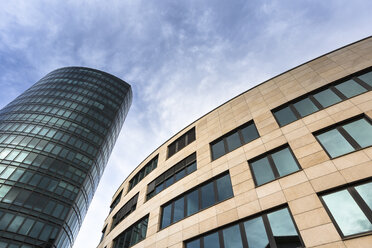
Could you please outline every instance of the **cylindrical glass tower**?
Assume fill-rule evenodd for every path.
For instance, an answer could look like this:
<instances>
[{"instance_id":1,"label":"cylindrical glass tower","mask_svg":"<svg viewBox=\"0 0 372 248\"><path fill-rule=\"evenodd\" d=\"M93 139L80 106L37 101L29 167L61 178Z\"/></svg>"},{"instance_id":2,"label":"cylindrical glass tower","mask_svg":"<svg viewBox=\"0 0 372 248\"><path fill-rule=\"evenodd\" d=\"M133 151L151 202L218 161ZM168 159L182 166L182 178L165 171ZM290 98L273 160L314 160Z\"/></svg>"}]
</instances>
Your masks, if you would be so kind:
<instances>
[{"instance_id":1,"label":"cylindrical glass tower","mask_svg":"<svg viewBox=\"0 0 372 248\"><path fill-rule=\"evenodd\" d=\"M130 85L116 77L101 71L79 67L68 67L55 70L43 78L0 111L0 248L59 247L71 247L81 225L84 217L131 104L132 94Z\"/></svg>"}]
</instances>

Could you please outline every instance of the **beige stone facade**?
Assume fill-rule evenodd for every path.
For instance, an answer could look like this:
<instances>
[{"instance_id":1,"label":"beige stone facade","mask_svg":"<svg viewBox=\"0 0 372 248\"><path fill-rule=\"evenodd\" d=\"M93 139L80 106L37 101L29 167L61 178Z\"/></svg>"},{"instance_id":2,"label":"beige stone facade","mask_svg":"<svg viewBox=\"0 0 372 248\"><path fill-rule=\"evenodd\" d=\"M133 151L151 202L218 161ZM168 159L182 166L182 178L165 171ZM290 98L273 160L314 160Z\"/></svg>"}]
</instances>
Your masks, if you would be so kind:
<instances>
[{"instance_id":1,"label":"beige stone facade","mask_svg":"<svg viewBox=\"0 0 372 248\"><path fill-rule=\"evenodd\" d=\"M113 199L123 189L120 201L106 219L104 226L107 226L104 237L98 248L113 248L115 238L121 233L144 216L149 215L146 238L132 247L180 248L185 247L184 242L207 232L278 206L288 206L305 247L372 247L372 233L350 238L341 237L320 199L319 194L327 190L372 177L372 146L331 159L314 136L314 132L344 120L363 114L368 118L372 118L372 90L330 106L284 126L280 127L271 110L281 105L325 85L372 66L372 38L370 37L320 57L273 78L245 92L220 106L188 126L162 145L137 167L121 185ZM233 197L200 211L160 230L161 206L192 188L225 171L229 172L233 190ZM247 161L284 144L289 144L301 168L296 172L259 186L255 185L250 168ZM212 161L210 143L239 126L253 119L259 134L258 138ZM197 153L197 170L183 178L150 199L146 201L147 185L164 172L193 152ZM167 159L167 146L194 126L197 139ZM136 209L111 231L112 218L119 209L139 192ZM158 166L128 192L128 181L158 153Z\"/></svg>"}]
</instances>

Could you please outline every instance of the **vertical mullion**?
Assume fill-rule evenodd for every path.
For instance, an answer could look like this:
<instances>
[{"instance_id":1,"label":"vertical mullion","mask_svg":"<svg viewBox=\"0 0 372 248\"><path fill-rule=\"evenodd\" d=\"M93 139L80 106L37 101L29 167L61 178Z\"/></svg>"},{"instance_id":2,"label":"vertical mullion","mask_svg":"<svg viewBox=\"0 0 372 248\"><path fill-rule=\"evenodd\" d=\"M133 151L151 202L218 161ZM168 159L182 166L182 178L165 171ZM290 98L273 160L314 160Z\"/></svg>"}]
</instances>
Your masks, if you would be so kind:
<instances>
[{"instance_id":1,"label":"vertical mullion","mask_svg":"<svg viewBox=\"0 0 372 248\"><path fill-rule=\"evenodd\" d=\"M279 178L280 176L279 172L278 171L272 158L271 154L267 155L268 160L271 168L274 174L275 178Z\"/></svg>"},{"instance_id":2,"label":"vertical mullion","mask_svg":"<svg viewBox=\"0 0 372 248\"><path fill-rule=\"evenodd\" d=\"M199 239L200 241L200 248L204 248L204 236Z\"/></svg>"},{"instance_id":3,"label":"vertical mullion","mask_svg":"<svg viewBox=\"0 0 372 248\"><path fill-rule=\"evenodd\" d=\"M302 118L302 117L294 106L293 104L289 104L289 107L290 109L294 114L296 116L297 120Z\"/></svg>"},{"instance_id":4,"label":"vertical mullion","mask_svg":"<svg viewBox=\"0 0 372 248\"><path fill-rule=\"evenodd\" d=\"M220 248L225 248L224 245L223 234L222 230L219 230L218 233L219 238Z\"/></svg>"},{"instance_id":5,"label":"vertical mullion","mask_svg":"<svg viewBox=\"0 0 372 248\"><path fill-rule=\"evenodd\" d=\"M362 80L356 77L353 77L352 79L359 84L364 88L365 88L369 91L372 90L372 87L368 84L366 83Z\"/></svg>"},{"instance_id":6,"label":"vertical mullion","mask_svg":"<svg viewBox=\"0 0 372 248\"><path fill-rule=\"evenodd\" d=\"M245 144L245 142L243 136L241 132L241 129L240 129L237 131L240 139L241 145L241 146Z\"/></svg>"},{"instance_id":7,"label":"vertical mullion","mask_svg":"<svg viewBox=\"0 0 372 248\"><path fill-rule=\"evenodd\" d=\"M323 106L317 101L313 95L309 95L309 97L308 97L320 111L321 110L323 109Z\"/></svg>"},{"instance_id":8,"label":"vertical mullion","mask_svg":"<svg viewBox=\"0 0 372 248\"><path fill-rule=\"evenodd\" d=\"M226 138L224 136L223 141L225 150L225 154L224 155L228 153L229 152Z\"/></svg>"},{"instance_id":9,"label":"vertical mullion","mask_svg":"<svg viewBox=\"0 0 372 248\"><path fill-rule=\"evenodd\" d=\"M184 197L184 218L188 217L187 216L187 204L188 206L187 201L187 195L188 195L187 193Z\"/></svg>"},{"instance_id":10,"label":"vertical mullion","mask_svg":"<svg viewBox=\"0 0 372 248\"><path fill-rule=\"evenodd\" d=\"M264 223L264 225L268 239L269 239L270 248L277 248L273 233L272 232L272 228L271 230L270 224L267 217L267 214L263 214L265 215L262 215L262 219Z\"/></svg>"},{"instance_id":11,"label":"vertical mullion","mask_svg":"<svg viewBox=\"0 0 372 248\"><path fill-rule=\"evenodd\" d=\"M350 187L347 189L350 194L353 198L359 207L363 212L371 223L372 223L372 212L371 210L364 200L357 191L354 187Z\"/></svg>"},{"instance_id":12,"label":"vertical mullion","mask_svg":"<svg viewBox=\"0 0 372 248\"><path fill-rule=\"evenodd\" d=\"M242 241L243 245L244 248L248 248L248 243L245 231L244 225L242 221L239 224L239 225L241 236Z\"/></svg>"},{"instance_id":13,"label":"vertical mullion","mask_svg":"<svg viewBox=\"0 0 372 248\"><path fill-rule=\"evenodd\" d=\"M329 87L331 90L332 91L339 97L343 100L343 101L348 99L345 95L340 92L336 87L332 85L332 86Z\"/></svg>"},{"instance_id":14,"label":"vertical mullion","mask_svg":"<svg viewBox=\"0 0 372 248\"><path fill-rule=\"evenodd\" d=\"M336 128L343 137L352 145L355 150L358 150L362 148L351 136L344 128L341 127L343 126L340 126Z\"/></svg>"},{"instance_id":15,"label":"vertical mullion","mask_svg":"<svg viewBox=\"0 0 372 248\"><path fill-rule=\"evenodd\" d=\"M198 206L199 204L198 209L199 212L202 208L202 200L201 187L200 187L196 190L198 190L198 196L199 200L198 198Z\"/></svg>"},{"instance_id":16,"label":"vertical mullion","mask_svg":"<svg viewBox=\"0 0 372 248\"><path fill-rule=\"evenodd\" d=\"M170 223L171 221L170 225L173 224L174 220L174 205L175 201L174 200L171 204L171 218L170 218L171 220Z\"/></svg>"}]
</instances>

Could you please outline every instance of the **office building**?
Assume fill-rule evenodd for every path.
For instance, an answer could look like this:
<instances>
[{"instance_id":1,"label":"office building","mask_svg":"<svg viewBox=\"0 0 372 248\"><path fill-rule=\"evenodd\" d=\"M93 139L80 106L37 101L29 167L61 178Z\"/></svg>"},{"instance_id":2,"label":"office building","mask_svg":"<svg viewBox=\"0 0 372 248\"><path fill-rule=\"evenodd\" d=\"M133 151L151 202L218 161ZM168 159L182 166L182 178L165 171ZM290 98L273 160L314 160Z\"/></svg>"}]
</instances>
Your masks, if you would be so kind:
<instances>
[{"instance_id":1,"label":"office building","mask_svg":"<svg viewBox=\"0 0 372 248\"><path fill-rule=\"evenodd\" d=\"M80 67L67 67L52 71L0 111L0 247L4 248L59 247L57 248L71 247L80 227L128 111L132 100L131 86L118 78L101 71Z\"/></svg>"},{"instance_id":2,"label":"office building","mask_svg":"<svg viewBox=\"0 0 372 248\"><path fill-rule=\"evenodd\" d=\"M190 124L151 153L124 181L113 196L110 213L104 222L102 238L98 248L224 248L335 247L372 247L372 44L372 36L319 57L268 80L228 101Z\"/></svg>"}]
</instances>

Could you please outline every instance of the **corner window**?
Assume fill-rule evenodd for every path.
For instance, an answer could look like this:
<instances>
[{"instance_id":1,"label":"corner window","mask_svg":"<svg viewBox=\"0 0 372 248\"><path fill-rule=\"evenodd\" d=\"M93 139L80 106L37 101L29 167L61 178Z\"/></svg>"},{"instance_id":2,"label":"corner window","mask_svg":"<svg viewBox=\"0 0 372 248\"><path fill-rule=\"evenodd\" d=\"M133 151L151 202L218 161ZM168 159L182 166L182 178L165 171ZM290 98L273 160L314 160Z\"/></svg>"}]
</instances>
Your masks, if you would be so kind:
<instances>
[{"instance_id":1,"label":"corner window","mask_svg":"<svg viewBox=\"0 0 372 248\"><path fill-rule=\"evenodd\" d=\"M372 229L372 181L354 186L349 187L329 193L320 195L320 197L323 204L340 234L343 238L359 234L370 233Z\"/></svg>"},{"instance_id":2,"label":"corner window","mask_svg":"<svg viewBox=\"0 0 372 248\"><path fill-rule=\"evenodd\" d=\"M128 201L113 217L113 222L111 228L112 229L117 225L131 213L136 209L137 202L138 198L138 193Z\"/></svg>"},{"instance_id":3,"label":"corner window","mask_svg":"<svg viewBox=\"0 0 372 248\"><path fill-rule=\"evenodd\" d=\"M197 212L223 201L229 198L233 197L232 187L229 174L223 174L203 184L198 186L182 195L182 196L170 201L162 207L161 221L161 225L160 230Z\"/></svg>"},{"instance_id":4,"label":"corner window","mask_svg":"<svg viewBox=\"0 0 372 248\"><path fill-rule=\"evenodd\" d=\"M259 186L266 183L274 180L281 177L288 175L301 169L301 168L289 146L285 145L268 152L256 158L249 160L248 163L251 169L256 186Z\"/></svg>"},{"instance_id":5,"label":"corner window","mask_svg":"<svg viewBox=\"0 0 372 248\"><path fill-rule=\"evenodd\" d=\"M128 228L117 237L114 239L114 243L113 248L129 248L129 247L133 246L146 238L147 227L148 225L148 220L149 216L147 214L147 216L143 218Z\"/></svg>"},{"instance_id":6,"label":"corner window","mask_svg":"<svg viewBox=\"0 0 372 248\"><path fill-rule=\"evenodd\" d=\"M293 122L306 116L352 97L372 90L372 72L363 73L359 72L359 76L354 76L334 82L312 92L302 96L273 110L272 111L278 123L281 127Z\"/></svg>"},{"instance_id":7,"label":"corner window","mask_svg":"<svg viewBox=\"0 0 372 248\"><path fill-rule=\"evenodd\" d=\"M119 202L120 202L122 194L122 189L119 194L116 196L114 200L110 206L110 212L114 209Z\"/></svg>"},{"instance_id":8,"label":"corner window","mask_svg":"<svg viewBox=\"0 0 372 248\"><path fill-rule=\"evenodd\" d=\"M259 136L258 132L255 125L253 121L251 121L239 127L219 138L211 143L212 161L232 151L253 140L258 138Z\"/></svg>"},{"instance_id":9,"label":"corner window","mask_svg":"<svg viewBox=\"0 0 372 248\"><path fill-rule=\"evenodd\" d=\"M195 127L194 127L191 129L176 140L169 145L168 147L168 151L167 158L168 158L172 156L176 153L195 140Z\"/></svg>"},{"instance_id":10,"label":"corner window","mask_svg":"<svg viewBox=\"0 0 372 248\"><path fill-rule=\"evenodd\" d=\"M297 228L294 223L291 215L287 207L268 212L246 220L235 223L226 227L220 228L206 235L202 235L197 238L190 241L186 241L186 248L217 248L221 247L228 248L249 248L278 247L286 247L290 248L305 247L299 235Z\"/></svg>"},{"instance_id":11,"label":"corner window","mask_svg":"<svg viewBox=\"0 0 372 248\"><path fill-rule=\"evenodd\" d=\"M135 186L145 177L153 170L157 167L158 159L158 155L155 157L149 162L129 181L129 185L128 192Z\"/></svg>"},{"instance_id":12,"label":"corner window","mask_svg":"<svg viewBox=\"0 0 372 248\"><path fill-rule=\"evenodd\" d=\"M331 158L334 158L348 153L368 147L372 145L372 125L370 120L366 117L358 117L360 118L345 121L330 127L314 133L316 138Z\"/></svg>"}]
</instances>

